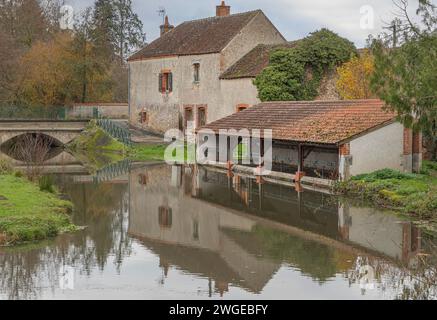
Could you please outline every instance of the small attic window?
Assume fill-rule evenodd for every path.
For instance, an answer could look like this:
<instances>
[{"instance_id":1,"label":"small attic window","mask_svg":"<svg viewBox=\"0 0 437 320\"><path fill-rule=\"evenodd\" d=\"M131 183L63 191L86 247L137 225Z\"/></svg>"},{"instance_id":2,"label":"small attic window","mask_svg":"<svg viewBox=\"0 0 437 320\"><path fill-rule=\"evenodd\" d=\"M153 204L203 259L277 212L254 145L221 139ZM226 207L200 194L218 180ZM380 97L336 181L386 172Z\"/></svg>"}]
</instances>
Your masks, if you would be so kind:
<instances>
[{"instance_id":1,"label":"small attic window","mask_svg":"<svg viewBox=\"0 0 437 320\"><path fill-rule=\"evenodd\" d=\"M199 83L200 81L200 64L199 62L195 62L194 64L193 62L193 77L194 83Z\"/></svg>"}]
</instances>

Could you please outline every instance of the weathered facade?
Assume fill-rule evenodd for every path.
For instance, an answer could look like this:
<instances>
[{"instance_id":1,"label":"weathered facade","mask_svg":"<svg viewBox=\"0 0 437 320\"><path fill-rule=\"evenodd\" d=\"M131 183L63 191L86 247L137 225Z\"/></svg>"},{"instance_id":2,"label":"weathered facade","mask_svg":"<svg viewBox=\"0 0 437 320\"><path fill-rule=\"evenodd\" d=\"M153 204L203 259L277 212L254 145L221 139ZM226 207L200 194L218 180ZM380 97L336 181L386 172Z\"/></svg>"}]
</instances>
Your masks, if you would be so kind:
<instances>
[{"instance_id":1,"label":"weathered facade","mask_svg":"<svg viewBox=\"0 0 437 320\"><path fill-rule=\"evenodd\" d=\"M162 28L162 36L129 58L130 75L129 106L131 124L156 132L161 133L173 128L185 129L190 125L198 127L258 103L257 92L250 78L242 79L227 79L220 77L224 73L249 52L260 44L272 45L286 43L285 39L264 14L261 10L231 15L230 8L223 3L217 9L217 17L186 22L174 28L169 25L168 18Z\"/></svg>"}]
</instances>

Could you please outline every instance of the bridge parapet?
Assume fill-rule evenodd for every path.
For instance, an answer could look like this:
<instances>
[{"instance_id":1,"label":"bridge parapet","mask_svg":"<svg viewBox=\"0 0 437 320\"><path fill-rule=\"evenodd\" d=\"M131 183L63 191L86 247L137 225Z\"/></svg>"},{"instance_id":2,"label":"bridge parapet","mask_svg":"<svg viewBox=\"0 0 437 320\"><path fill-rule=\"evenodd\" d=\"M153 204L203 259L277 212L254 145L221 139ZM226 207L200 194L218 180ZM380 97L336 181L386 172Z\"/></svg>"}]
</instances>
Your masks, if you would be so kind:
<instances>
[{"instance_id":1,"label":"bridge parapet","mask_svg":"<svg viewBox=\"0 0 437 320\"><path fill-rule=\"evenodd\" d=\"M65 144L69 143L83 131L87 125L89 121L79 120L73 120L69 121L63 120L0 120L0 145L15 137L29 133L40 133L51 137Z\"/></svg>"}]
</instances>

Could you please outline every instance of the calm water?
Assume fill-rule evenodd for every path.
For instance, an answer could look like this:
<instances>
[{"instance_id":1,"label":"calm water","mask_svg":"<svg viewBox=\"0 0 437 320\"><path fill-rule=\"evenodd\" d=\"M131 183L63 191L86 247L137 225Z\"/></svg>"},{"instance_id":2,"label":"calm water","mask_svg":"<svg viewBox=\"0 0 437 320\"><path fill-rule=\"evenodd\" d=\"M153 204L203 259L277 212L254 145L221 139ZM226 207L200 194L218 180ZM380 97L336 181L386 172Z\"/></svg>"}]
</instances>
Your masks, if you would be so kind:
<instances>
[{"instance_id":1,"label":"calm water","mask_svg":"<svg viewBox=\"0 0 437 320\"><path fill-rule=\"evenodd\" d=\"M160 165L138 165L128 170L125 163L107 168L94 176L87 175L81 166L74 163L64 170L51 168L59 173L56 178L60 190L71 198L75 206L73 220L77 225L88 226L85 230L72 234L66 234L45 242L13 248L0 248L0 299L234 299L350 299L437 298L435 241L421 230L393 215L365 207L352 206L326 194L306 190L299 194L291 187L268 183L260 184L250 178L237 176L229 177L224 173L203 168Z\"/></svg>"}]
</instances>

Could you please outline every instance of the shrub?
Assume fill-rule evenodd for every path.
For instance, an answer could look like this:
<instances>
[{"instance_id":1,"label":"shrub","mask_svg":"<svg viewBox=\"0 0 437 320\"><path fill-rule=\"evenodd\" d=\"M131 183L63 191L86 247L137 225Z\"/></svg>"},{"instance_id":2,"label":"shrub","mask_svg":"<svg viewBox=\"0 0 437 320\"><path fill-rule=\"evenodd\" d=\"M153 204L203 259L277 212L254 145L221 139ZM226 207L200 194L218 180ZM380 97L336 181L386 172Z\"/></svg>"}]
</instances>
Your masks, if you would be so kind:
<instances>
[{"instance_id":1,"label":"shrub","mask_svg":"<svg viewBox=\"0 0 437 320\"><path fill-rule=\"evenodd\" d=\"M8 161L4 159L0 159L0 174L6 174L11 173L13 169L9 161Z\"/></svg>"},{"instance_id":2,"label":"shrub","mask_svg":"<svg viewBox=\"0 0 437 320\"><path fill-rule=\"evenodd\" d=\"M420 171L420 173L426 175L430 175L432 171L433 171L437 172L437 162L429 161L423 161L422 167Z\"/></svg>"},{"instance_id":3,"label":"shrub","mask_svg":"<svg viewBox=\"0 0 437 320\"><path fill-rule=\"evenodd\" d=\"M23 172L18 170L14 172L14 176L18 178L24 177L23 176Z\"/></svg>"},{"instance_id":4,"label":"shrub","mask_svg":"<svg viewBox=\"0 0 437 320\"><path fill-rule=\"evenodd\" d=\"M329 30L323 29L312 33L307 37L301 40L292 48L279 48L271 52L269 65L255 78L254 83L258 90L260 101L308 100L312 100L317 97L321 81L328 71L332 71L338 66L347 61L352 57L357 55L356 49L353 43Z\"/></svg>"},{"instance_id":5,"label":"shrub","mask_svg":"<svg viewBox=\"0 0 437 320\"><path fill-rule=\"evenodd\" d=\"M382 169L369 174L366 174L358 175L352 178L352 180L358 181L373 182L379 180L400 179L398 180L414 179L416 175L406 173L402 173L402 172L390 169Z\"/></svg>"}]
</instances>

